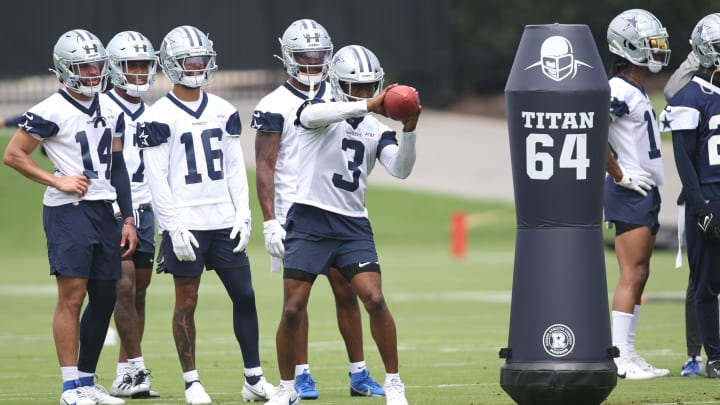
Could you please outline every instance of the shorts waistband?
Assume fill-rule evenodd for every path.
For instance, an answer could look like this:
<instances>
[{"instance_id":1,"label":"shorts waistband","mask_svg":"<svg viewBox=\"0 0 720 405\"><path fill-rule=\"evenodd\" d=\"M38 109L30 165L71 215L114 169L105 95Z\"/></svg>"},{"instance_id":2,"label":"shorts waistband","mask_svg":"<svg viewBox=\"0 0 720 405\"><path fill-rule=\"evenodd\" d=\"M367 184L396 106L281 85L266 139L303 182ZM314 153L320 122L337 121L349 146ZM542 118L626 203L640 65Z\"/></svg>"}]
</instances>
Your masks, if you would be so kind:
<instances>
[{"instance_id":1,"label":"shorts waistband","mask_svg":"<svg viewBox=\"0 0 720 405\"><path fill-rule=\"evenodd\" d=\"M149 203L144 203L146 204L141 204L138 206L138 210L141 211L152 211L152 205Z\"/></svg>"}]
</instances>

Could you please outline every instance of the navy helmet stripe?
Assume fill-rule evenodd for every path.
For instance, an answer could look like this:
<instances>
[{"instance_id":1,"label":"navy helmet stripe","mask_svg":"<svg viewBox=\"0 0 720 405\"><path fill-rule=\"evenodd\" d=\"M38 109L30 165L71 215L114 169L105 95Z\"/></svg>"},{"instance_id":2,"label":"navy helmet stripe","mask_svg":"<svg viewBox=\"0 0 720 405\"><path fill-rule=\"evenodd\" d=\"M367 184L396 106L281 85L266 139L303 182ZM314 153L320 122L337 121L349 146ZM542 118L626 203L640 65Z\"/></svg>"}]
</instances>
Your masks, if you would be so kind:
<instances>
[{"instance_id":1,"label":"navy helmet stripe","mask_svg":"<svg viewBox=\"0 0 720 405\"><path fill-rule=\"evenodd\" d=\"M374 68L372 65L372 60L369 54L367 49L363 47L359 48L362 50L364 57L365 55L366 64L367 62L368 71L371 72L375 69Z\"/></svg>"},{"instance_id":2,"label":"navy helmet stripe","mask_svg":"<svg viewBox=\"0 0 720 405\"><path fill-rule=\"evenodd\" d=\"M89 34L89 32L85 30L74 30L73 33L75 33L80 39L84 41L89 40L93 39L92 38Z\"/></svg>"}]
</instances>

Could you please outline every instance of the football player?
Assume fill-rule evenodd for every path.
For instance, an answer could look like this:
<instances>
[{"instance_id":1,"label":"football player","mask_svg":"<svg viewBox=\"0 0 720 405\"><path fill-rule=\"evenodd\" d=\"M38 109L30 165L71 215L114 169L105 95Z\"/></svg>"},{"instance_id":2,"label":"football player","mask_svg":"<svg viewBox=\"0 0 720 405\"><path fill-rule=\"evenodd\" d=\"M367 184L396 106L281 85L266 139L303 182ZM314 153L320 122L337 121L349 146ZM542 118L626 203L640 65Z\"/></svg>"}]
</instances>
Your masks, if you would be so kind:
<instances>
[{"instance_id":1,"label":"football player","mask_svg":"<svg viewBox=\"0 0 720 405\"><path fill-rule=\"evenodd\" d=\"M605 221L615 228L615 249L620 273L612 304L612 343L620 350L620 357L615 359L619 377L629 379L647 379L669 375L669 369L656 369L635 351L635 338L641 306L641 297L650 272L650 259L659 225L660 195L658 189L664 182L660 134L651 102L643 87L648 74L658 72L669 62L670 50L667 31L653 14L645 10L631 9L618 14L609 24L607 35L610 52L616 55L609 72L611 96L610 105L609 145L606 163L608 175L605 183L604 206Z\"/></svg>"},{"instance_id":2,"label":"football player","mask_svg":"<svg viewBox=\"0 0 720 405\"><path fill-rule=\"evenodd\" d=\"M195 358L195 325L194 316L203 269L214 270L222 282L232 302L234 332L243 355L245 380L241 395L245 401L267 400L276 390L264 378L260 361L258 342L259 336L257 315L249 261L245 249L249 239L251 218L246 170L240 140L241 124L237 110L225 100L202 90L217 69L215 50L207 35L194 26L175 27L165 37L160 47L160 62L164 73L173 85L172 91L151 106L138 132L138 144L142 148L147 180L162 240L158 255L158 271L172 274L175 287L175 306L173 316L173 333L186 387L185 396L187 404L208 404L212 401L200 381Z\"/></svg>"},{"instance_id":3,"label":"football player","mask_svg":"<svg viewBox=\"0 0 720 405\"><path fill-rule=\"evenodd\" d=\"M152 44L143 34L133 31L124 31L115 35L106 46L109 58L108 71L113 88L104 94L103 104L113 108L117 114L123 113L125 120L125 132L123 136L124 154L131 185L134 215L138 239L136 251L122 260L122 276L117 285L117 299L114 314L115 323L121 342L116 377L111 387L111 395L121 397L143 398L158 395L150 390L151 376L145 365L141 345L145 322L145 303L146 291L151 279L155 246L154 220L150 192L144 177L144 167L140 150L133 142L137 122L141 121L146 108L141 96L151 89L156 71L157 58Z\"/></svg>"},{"instance_id":4,"label":"football player","mask_svg":"<svg viewBox=\"0 0 720 405\"><path fill-rule=\"evenodd\" d=\"M415 160L415 131L420 112L403 121L403 132L398 146L397 134L369 113L384 114L383 101L387 89L383 89L384 72L377 57L367 48L355 45L342 48L332 58L329 74L334 103L317 98L306 101L298 110L298 155L297 195L287 214L285 225L284 300L282 314L276 337L276 343L281 380L277 395L267 403L275 405L292 403L298 397L293 386L294 367L297 355L300 320L306 317L307 304L313 283L319 274L326 274L332 266L349 282L369 313L371 330L386 369L384 389L387 405L408 405L404 385L399 376L396 327L382 293L380 267L370 224L364 204L368 175L378 160L394 177L405 178L411 173Z\"/></svg>"},{"instance_id":5,"label":"football player","mask_svg":"<svg viewBox=\"0 0 720 405\"><path fill-rule=\"evenodd\" d=\"M329 101L332 96L326 78L333 47L330 36L322 25L311 19L300 19L290 24L280 39L282 60L289 77L286 82L260 100L253 113L251 126L255 128L256 180L258 196L264 219L265 245L271 256L271 269L277 272L281 271L284 249L283 242L286 233L283 227L290 204L295 200L296 191L298 158L297 133L295 122L297 109L305 100L316 98ZM330 268L327 275L335 297L338 324L346 346L350 363L350 395L355 396L384 396L384 390L369 374L364 360L361 317L356 294L336 268ZM308 318L302 317L300 324L295 371L295 388L301 399L317 399L319 395L308 364Z\"/></svg>"},{"instance_id":6,"label":"football player","mask_svg":"<svg viewBox=\"0 0 720 405\"><path fill-rule=\"evenodd\" d=\"M117 281L121 275L121 257L132 256L136 245L136 233L128 175L124 161L121 137L124 130L123 115L104 105L98 93L104 88L107 76L107 53L102 43L95 35L84 29L75 29L61 35L53 50L54 72L64 87L24 113L23 122L10 141L4 154L4 162L31 180L48 186L43 197L43 222L46 235L51 274L56 277L58 300L53 321L53 334L63 382L60 404L124 404L122 399L111 396L101 387L94 384L96 368L115 303ZM29 156L42 143L55 169L54 174L44 170ZM124 222L118 227L111 203L116 199ZM80 312L87 294L88 302L80 320Z\"/></svg>"},{"instance_id":7,"label":"football player","mask_svg":"<svg viewBox=\"0 0 720 405\"><path fill-rule=\"evenodd\" d=\"M703 17L696 25L691 34L690 43L699 67L690 80L669 101L661 116L661 123L671 130L676 164L686 205L685 214L685 226L688 260L691 271L690 281L692 286L697 322L708 359L705 374L708 378L720 378L720 329L718 325L718 301L717 292L720 287L720 274L716 271L720 263L720 255L717 248L720 237L720 223L717 218L720 213L720 160L717 153L717 118L720 114L720 77L717 72L720 65L720 14L715 13Z\"/></svg>"}]
</instances>

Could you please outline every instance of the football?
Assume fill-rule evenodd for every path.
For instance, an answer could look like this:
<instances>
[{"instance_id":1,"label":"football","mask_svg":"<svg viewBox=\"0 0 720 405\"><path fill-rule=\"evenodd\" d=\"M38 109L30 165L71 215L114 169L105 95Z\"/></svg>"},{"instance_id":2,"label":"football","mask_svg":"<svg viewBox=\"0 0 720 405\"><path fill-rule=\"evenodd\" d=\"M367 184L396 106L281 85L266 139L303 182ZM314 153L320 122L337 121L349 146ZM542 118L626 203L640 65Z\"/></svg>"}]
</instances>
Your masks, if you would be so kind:
<instances>
[{"instance_id":1,"label":"football","mask_svg":"<svg viewBox=\"0 0 720 405\"><path fill-rule=\"evenodd\" d=\"M404 85L399 85L389 89L384 98L384 106L385 114L391 119L400 121L413 115L417 112L420 107L420 101L417 91L412 87Z\"/></svg>"}]
</instances>

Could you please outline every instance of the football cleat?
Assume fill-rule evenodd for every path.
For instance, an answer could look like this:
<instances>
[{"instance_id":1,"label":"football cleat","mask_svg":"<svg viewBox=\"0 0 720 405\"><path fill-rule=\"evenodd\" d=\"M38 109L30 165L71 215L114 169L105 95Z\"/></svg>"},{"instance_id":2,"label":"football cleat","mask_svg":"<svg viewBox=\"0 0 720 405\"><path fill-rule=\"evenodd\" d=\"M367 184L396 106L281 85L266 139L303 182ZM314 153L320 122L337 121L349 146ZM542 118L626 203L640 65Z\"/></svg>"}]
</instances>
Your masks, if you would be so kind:
<instances>
[{"instance_id":1,"label":"football cleat","mask_svg":"<svg viewBox=\"0 0 720 405\"><path fill-rule=\"evenodd\" d=\"M398 379L393 379L384 384L384 389L386 396L386 405L409 405L405 395L405 388L403 383Z\"/></svg>"},{"instance_id":2,"label":"football cleat","mask_svg":"<svg viewBox=\"0 0 720 405\"><path fill-rule=\"evenodd\" d=\"M703 365L703 361L701 357L694 355L686 361L683 365L681 369L681 376L685 377L686 376L692 376L696 375L698 376L702 375Z\"/></svg>"},{"instance_id":3,"label":"football cleat","mask_svg":"<svg viewBox=\"0 0 720 405\"><path fill-rule=\"evenodd\" d=\"M663 369L657 368L648 363L644 358L636 354L630 358L634 362L643 369L652 373L657 377L661 377L666 376L670 374L670 369Z\"/></svg>"},{"instance_id":4,"label":"football cleat","mask_svg":"<svg viewBox=\"0 0 720 405\"><path fill-rule=\"evenodd\" d=\"M97 403L88 396L86 390L79 387L75 387L63 391L60 398L60 405L94 405Z\"/></svg>"},{"instance_id":5,"label":"football cleat","mask_svg":"<svg viewBox=\"0 0 720 405\"><path fill-rule=\"evenodd\" d=\"M143 369L144 370L139 370L133 375L132 380L132 388L131 397L135 399L138 398L147 398L151 396L150 392L151 378L151 374L149 370Z\"/></svg>"},{"instance_id":6,"label":"football cleat","mask_svg":"<svg viewBox=\"0 0 720 405\"><path fill-rule=\"evenodd\" d=\"M296 391L291 387L287 387L280 384L274 394L264 405L293 405L298 404L300 400Z\"/></svg>"},{"instance_id":7,"label":"football cleat","mask_svg":"<svg viewBox=\"0 0 720 405\"><path fill-rule=\"evenodd\" d=\"M125 404L125 400L110 395L105 388L100 385L96 384L94 385L81 387L86 393L88 397L95 401L95 404L100 405L120 405Z\"/></svg>"},{"instance_id":8,"label":"football cleat","mask_svg":"<svg viewBox=\"0 0 720 405\"><path fill-rule=\"evenodd\" d=\"M116 378L113 382L111 386L110 395L118 397L129 397L132 395L133 381L132 377L128 374L124 374L121 378Z\"/></svg>"},{"instance_id":9,"label":"football cleat","mask_svg":"<svg viewBox=\"0 0 720 405\"><path fill-rule=\"evenodd\" d=\"M709 378L720 378L720 361L715 360L717 361L708 362L706 370L706 377Z\"/></svg>"},{"instance_id":10,"label":"football cleat","mask_svg":"<svg viewBox=\"0 0 720 405\"><path fill-rule=\"evenodd\" d=\"M259 381L255 384L251 385L245 380L242 391L242 396L244 401L248 402L267 401L274 395L276 391L275 387L266 380L265 377L261 376Z\"/></svg>"},{"instance_id":11,"label":"football cleat","mask_svg":"<svg viewBox=\"0 0 720 405\"><path fill-rule=\"evenodd\" d=\"M369 370L365 369L356 373L350 373L350 396L369 396L378 397L385 396L385 389L377 383L369 374Z\"/></svg>"},{"instance_id":12,"label":"football cleat","mask_svg":"<svg viewBox=\"0 0 720 405\"><path fill-rule=\"evenodd\" d=\"M200 382L195 380L185 391L185 400L187 405L206 405L212 403L211 399Z\"/></svg>"},{"instance_id":13,"label":"football cleat","mask_svg":"<svg viewBox=\"0 0 720 405\"><path fill-rule=\"evenodd\" d=\"M628 356L622 356L614 359L617 367L617 374L619 378L630 380L646 380L658 377L650 371L644 369L637 364Z\"/></svg>"},{"instance_id":14,"label":"football cleat","mask_svg":"<svg viewBox=\"0 0 720 405\"><path fill-rule=\"evenodd\" d=\"M316 388L315 382L312 377L309 371L305 370L302 374L296 376L294 388L298 395L301 399L315 399L319 398L319 394Z\"/></svg>"}]
</instances>

